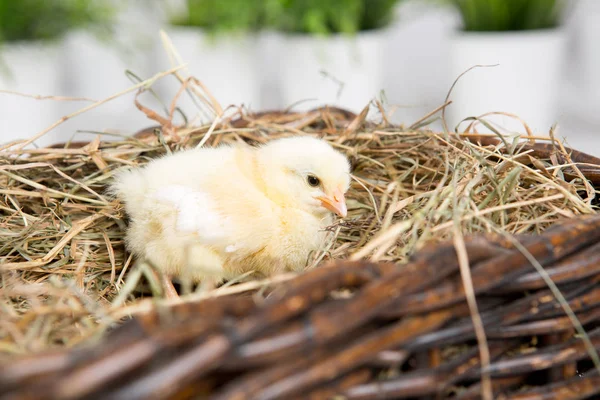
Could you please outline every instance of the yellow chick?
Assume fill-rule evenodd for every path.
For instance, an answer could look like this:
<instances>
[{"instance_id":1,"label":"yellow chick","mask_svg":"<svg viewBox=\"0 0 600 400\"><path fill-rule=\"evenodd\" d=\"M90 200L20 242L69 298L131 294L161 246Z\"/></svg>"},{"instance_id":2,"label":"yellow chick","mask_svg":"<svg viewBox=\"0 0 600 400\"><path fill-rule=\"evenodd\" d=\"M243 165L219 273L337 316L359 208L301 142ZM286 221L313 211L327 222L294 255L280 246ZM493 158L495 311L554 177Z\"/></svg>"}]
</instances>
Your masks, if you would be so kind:
<instances>
[{"instance_id":1,"label":"yellow chick","mask_svg":"<svg viewBox=\"0 0 600 400\"><path fill-rule=\"evenodd\" d=\"M326 237L325 228L333 222L332 212L344 218L347 213L345 198L350 183L349 162L343 154L335 150L325 141L308 137L290 137L271 141L260 147L238 145L188 150L154 160L142 167L117 173L110 191L124 202L125 210L130 219L126 240L127 246L134 255L146 260L159 269L168 277L185 276L197 282L209 276L230 279L250 270L265 276L284 271L298 271L305 267L311 252L322 248ZM172 286L166 292L176 295Z\"/></svg>"}]
</instances>

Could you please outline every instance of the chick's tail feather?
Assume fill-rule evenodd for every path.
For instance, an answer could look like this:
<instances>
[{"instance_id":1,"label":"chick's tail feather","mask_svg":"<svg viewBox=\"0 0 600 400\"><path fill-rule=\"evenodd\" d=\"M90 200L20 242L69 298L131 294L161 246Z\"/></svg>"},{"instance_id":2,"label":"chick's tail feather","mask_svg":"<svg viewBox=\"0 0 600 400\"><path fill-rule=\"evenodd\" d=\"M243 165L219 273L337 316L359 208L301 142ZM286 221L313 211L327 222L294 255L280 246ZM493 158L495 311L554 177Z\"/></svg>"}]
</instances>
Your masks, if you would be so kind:
<instances>
[{"instance_id":1,"label":"chick's tail feather","mask_svg":"<svg viewBox=\"0 0 600 400\"><path fill-rule=\"evenodd\" d=\"M109 195L118 198L125 206L126 212L131 215L135 213L135 209L142 203L145 197L146 189L146 182L139 170L131 169L123 170L116 173L113 181L108 190Z\"/></svg>"}]
</instances>

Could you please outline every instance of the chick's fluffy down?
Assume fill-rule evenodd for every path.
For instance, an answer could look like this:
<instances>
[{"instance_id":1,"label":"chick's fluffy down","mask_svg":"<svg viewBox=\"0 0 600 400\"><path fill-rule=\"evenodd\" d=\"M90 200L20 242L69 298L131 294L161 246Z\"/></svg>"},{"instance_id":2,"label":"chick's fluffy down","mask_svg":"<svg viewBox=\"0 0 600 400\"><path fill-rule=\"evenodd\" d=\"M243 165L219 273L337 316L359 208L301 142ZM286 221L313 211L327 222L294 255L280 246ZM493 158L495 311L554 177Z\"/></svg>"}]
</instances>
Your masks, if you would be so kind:
<instances>
[{"instance_id":1,"label":"chick's fluffy down","mask_svg":"<svg viewBox=\"0 0 600 400\"><path fill-rule=\"evenodd\" d=\"M323 247L326 236L325 228L332 222L332 214L314 198L337 189L346 192L349 185L349 165L346 158L323 141L305 137L275 140L259 148L242 145L187 150L154 160L143 167L117 173L111 190L123 203L130 220L126 240L127 246L136 257L144 259L171 276L185 276L197 282L208 275L228 279L249 271L266 276L286 270L299 270L305 267L310 253ZM307 175L319 177L320 187L313 187L307 183Z\"/></svg>"}]
</instances>

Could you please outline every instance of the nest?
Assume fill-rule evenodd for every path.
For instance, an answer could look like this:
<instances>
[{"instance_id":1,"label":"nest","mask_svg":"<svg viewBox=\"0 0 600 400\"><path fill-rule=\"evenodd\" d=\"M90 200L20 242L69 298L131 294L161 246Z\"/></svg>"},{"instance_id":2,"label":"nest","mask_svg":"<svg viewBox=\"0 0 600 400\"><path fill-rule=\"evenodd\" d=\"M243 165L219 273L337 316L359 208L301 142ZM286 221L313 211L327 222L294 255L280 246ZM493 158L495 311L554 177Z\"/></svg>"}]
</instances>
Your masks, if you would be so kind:
<instances>
[{"instance_id":1,"label":"nest","mask_svg":"<svg viewBox=\"0 0 600 400\"><path fill-rule=\"evenodd\" d=\"M56 398L105 397L107 386L115 398L190 397L220 391L220 398L280 398L293 395L323 398L343 392L347 398L410 397L432 394L479 396L481 375L496 390L527 387L532 371L551 370L544 390L562 390L577 369L593 371L588 342L597 347L597 334L593 330L585 343L573 336L576 326L597 324L597 268L591 260L600 238L599 220L594 217L595 186L600 184L600 160L566 148L552 137L481 135L471 128L460 134L418 129L422 120L409 127L390 125L383 114L378 122L366 121L366 111L358 115L328 106L308 112L238 113L198 128L181 127L138 104L139 108L162 125L117 141L64 144L50 148L7 147L0 154L0 242L1 286L0 359L15 366L12 373L0 373L1 386L17 395ZM235 280L217 288L183 288L181 300L167 302L148 265L129 256L124 247L125 218L121 205L104 193L114 171L187 147L242 141L257 145L274 138L299 134L321 137L350 157L353 179L348 197L348 217L330 227L331 240L325 249L312 257L303 275L288 274L240 284ZM474 328L477 303L489 342ZM544 269L553 277L559 276L559 288L542 278ZM592 371L581 382L597 386L598 378ZM565 227L546 231L550 225L571 220Z\"/></svg>"},{"instance_id":2,"label":"nest","mask_svg":"<svg viewBox=\"0 0 600 400\"><path fill-rule=\"evenodd\" d=\"M310 271L286 283L262 302L253 297L232 295L161 308L134 319L115 330L101 343L90 348L22 357L0 374L0 394L7 390L15 399L40 398L157 399L172 398L257 399L309 398L324 399L339 395L347 399L411 398L436 394L461 400L481 398L482 375L487 379L489 390L502 398L520 399L529 398L579 399L600 393L600 375L589 360L599 361L595 349L600 347L600 216L586 216L558 225L537 236L494 238L478 235L457 243L443 243L418 251L406 265L342 261ZM460 280L461 251L472 267L473 295L477 295L478 321L469 316L468 290ZM485 327L486 348L477 347L477 323ZM574 325L584 336L573 336ZM541 275L534 265L546 270Z\"/></svg>"}]
</instances>

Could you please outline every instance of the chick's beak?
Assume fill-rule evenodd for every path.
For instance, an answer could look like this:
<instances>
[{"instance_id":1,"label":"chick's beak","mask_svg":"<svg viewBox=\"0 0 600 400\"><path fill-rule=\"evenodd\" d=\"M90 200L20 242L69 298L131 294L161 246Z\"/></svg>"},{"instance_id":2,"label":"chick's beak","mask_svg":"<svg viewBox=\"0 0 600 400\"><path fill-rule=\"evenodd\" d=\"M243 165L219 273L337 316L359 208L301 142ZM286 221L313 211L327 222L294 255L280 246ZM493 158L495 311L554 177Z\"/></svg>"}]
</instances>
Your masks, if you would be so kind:
<instances>
[{"instance_id":1,"label":"chick's beak","mask_svg":"<svg viewBox=\"0 0 600 400\"><path fill-rule=\"evenodd\" d=\"M340 189L335 189L331 195L327 196L321 196L316 198L322 202L322 206L338 215L343 218L347 216L347 207L344 194Z\"/></svg>"}]
</instances>

